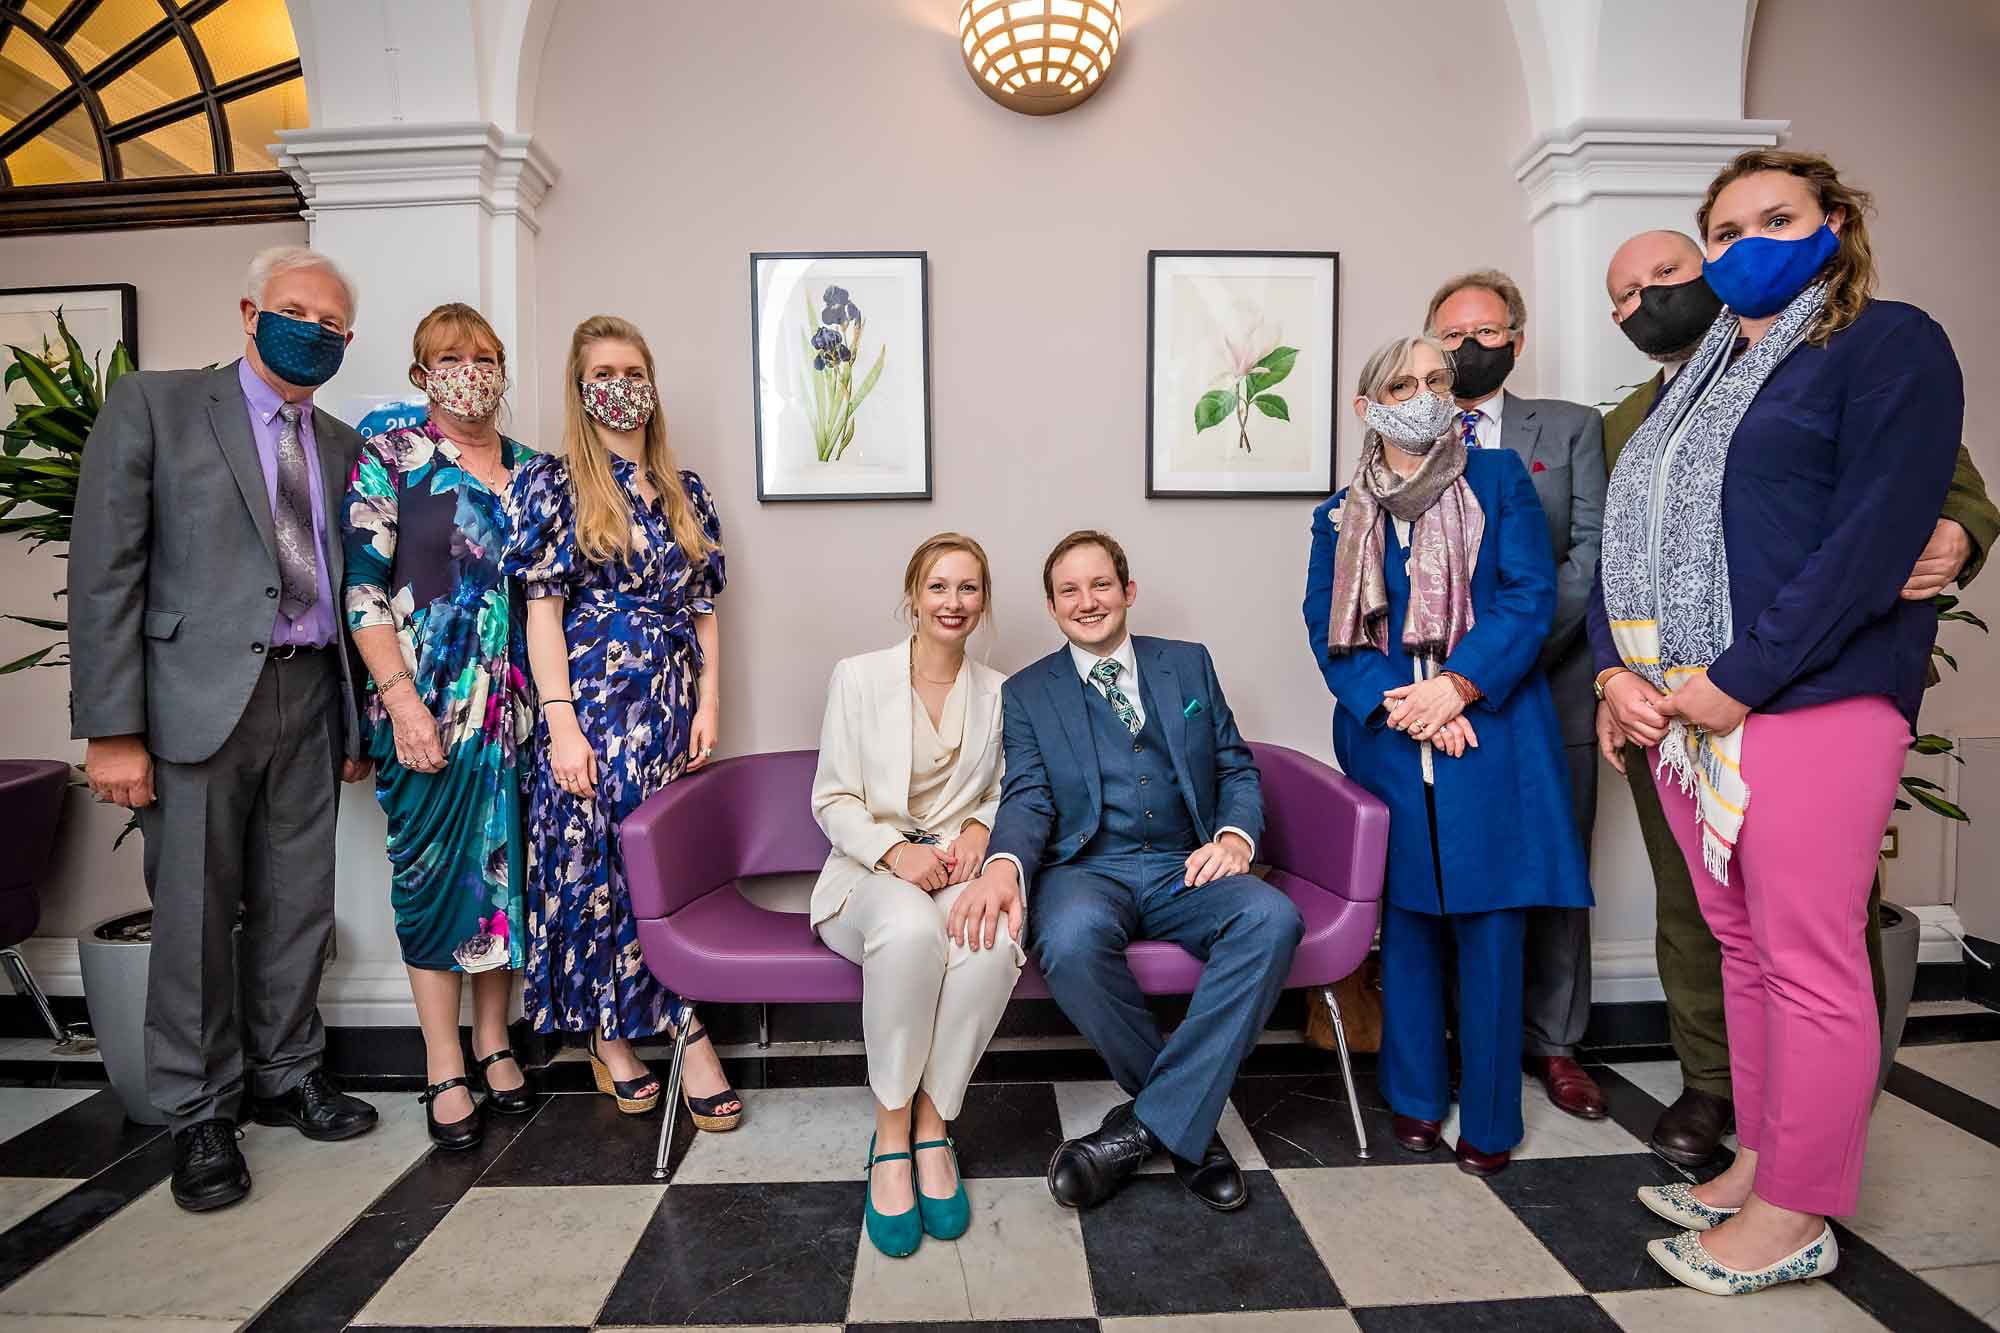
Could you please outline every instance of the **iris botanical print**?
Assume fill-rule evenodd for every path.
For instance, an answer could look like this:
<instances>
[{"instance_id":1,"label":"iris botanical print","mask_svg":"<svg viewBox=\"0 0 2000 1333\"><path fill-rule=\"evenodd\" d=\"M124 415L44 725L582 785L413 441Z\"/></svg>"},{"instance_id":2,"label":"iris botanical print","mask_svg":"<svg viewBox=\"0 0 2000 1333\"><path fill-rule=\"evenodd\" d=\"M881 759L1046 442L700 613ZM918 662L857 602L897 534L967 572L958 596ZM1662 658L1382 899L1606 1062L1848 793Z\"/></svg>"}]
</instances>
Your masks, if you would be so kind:
<instances>
[{"instance_id":1,"label":"iris botanical print","mask_svg":"<svg viewBox=\"0 0 2000 1333\"><path fill-rule=\"evenodd\" d=\"M846 288L831 284L825 288L816 312L809 292L805 298L807 338L810 366L805 375L815 453L820 463L840 459L854 440L857 412L881 378L888 347L878 347L873 364L857 387L852 379L862 350L866 319Z\"/></svg>"}]
</instances>

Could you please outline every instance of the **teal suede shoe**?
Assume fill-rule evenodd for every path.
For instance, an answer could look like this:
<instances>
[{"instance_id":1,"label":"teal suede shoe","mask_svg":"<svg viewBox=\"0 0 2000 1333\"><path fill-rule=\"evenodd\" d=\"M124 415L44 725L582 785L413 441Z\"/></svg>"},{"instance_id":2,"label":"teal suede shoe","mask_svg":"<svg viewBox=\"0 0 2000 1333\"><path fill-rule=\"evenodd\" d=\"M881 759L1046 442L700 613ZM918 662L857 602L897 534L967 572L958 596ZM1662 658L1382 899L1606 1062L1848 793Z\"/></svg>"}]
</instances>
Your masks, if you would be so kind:
<instances>
[{"instance_id":1,"label":"teal suede shoe","mask_svg":"<svg viewBox=\"0 0 2000 1333\"><path fill-rule=\"evenodd\" d=\"M914 1187L924 1233L940 1240L956 1240L969 1229L970 1216L969 1201L956 1158L954 1141L949 1138L915 1143L912 1152L941 1147L952 1152L957 1188L953 1196L940 1199L923 1194L920 1184Z\"/></svg>"},{"instance_id":2,"label":"teal suede shoe","mask_svg":"<svg viewBox=\"0 0 2000 1333\"><path fill-rule=\"evenodd\" d=\"M920 1201L921 1193L915 1190L913 1158L909 1152L889 1153L878 1156L875 1152L875 1137L871 1135L868 1169L869 1187L866 1193L865 1229L871 1241L882 1254L894 1258L906 1257L918 1250L925 1228L918 1206L896 1215L884 1215L875 1208L872 1195L872 1168L880 1161L908 1160L912 1161L912 1187Z\"/></svg>"}]
</instances>

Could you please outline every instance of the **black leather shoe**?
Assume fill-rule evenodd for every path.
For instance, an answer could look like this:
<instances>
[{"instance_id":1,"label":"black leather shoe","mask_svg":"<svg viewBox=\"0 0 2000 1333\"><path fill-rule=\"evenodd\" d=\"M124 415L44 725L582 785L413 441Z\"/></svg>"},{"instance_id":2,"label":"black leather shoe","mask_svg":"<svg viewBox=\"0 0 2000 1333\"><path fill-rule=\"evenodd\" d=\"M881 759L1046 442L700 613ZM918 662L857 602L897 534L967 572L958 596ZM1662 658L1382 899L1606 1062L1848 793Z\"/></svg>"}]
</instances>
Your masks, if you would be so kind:
<instances>
[{"instance_id":1,"label":"black leather shoe","mask_svg":"<svg viewBox=\"0 0 2000 1333\"><path fill-rule=\"evenodd\" d=\"M314 1069L289 1091L273 1099L253 1099L252 1118L260 1125L294 1127L307 1137L319 1141L335 1141L354 1137L374 1128L380 1116L371 1104L335 1090L323 1070Z\"/></svg>"},{"instance_id":2,"label":"black leather shoe","mask_svg":"<svg viewBox=\"0 0 2000 1333\"><path fill-rule=\"evenodd\" d=\"M505 1060L517 1060L511 1048L503 1048L475 1061L475 1067L486 1089L487 1095L484 1105L487 1110L504 1115L515 1116L527 1114L535 1108L535 1100L525 1068L521 1070L523 1080L520 1086L510 1089L500 1089L493 1086L487 1072L490 1066Z\"/></svg>"},{"instance_id":3,"label":"black leather shoe","mask_svg":"<svg viewBox=\"0 0 2000 1333\"><path fill-rule=\"evenodd\" d=\"M1233 1211L1245 1205L1250 1197L1242 1172L1218 1135L1213 1137L1198 1162L1192 1162L1170 1154L1175 1174L1186 1188L1204 1205L1219 1212Z\"/></svg>"},{"instance_id":4,"label":"black leather shoe","mask_svg":"<svg viewBox=\"0 0 2000 1333\"><path fill-rule=\"evenodd\" d=\"M447 1151L461 1151L476 1147L483 1139L485 1126L482 1106L475 1102L469 1114L455 1121L443 1124L437 1120L432 1105L436 1098L452 1088L461 1087L469 1087L463 1076L448 1079L428 1086L419 1099L425 1108L428 1134L434 1144Z\"/></svg>"},{"instance_id":5,"label":"black leather shoe","mask_svg":"<svg viewBox=\"0 0 2000 1333\"><path fill-rule=\"evenodd\" d=\"M1668 1160L1690 1168L1703 1166L1713 1159L1734 1121L1733 1101L1689 1087L1684 1089L1675 1103L1661 1114L1651 1137L1650 1146Z\"/></svg>"},{"instance_id":6,"label":"black leather shoe","mask_svg":"<svg viewBox=\"0 0 2000 1333\"><path fill-rule=\"evenodd\" d=\"M174 1201L186 1211L203 1212L226 1207L246 1197L252 1184L245 1160L237 1144L237 1129L228 1119L214 1118L196 1123L174 1134L175 1158L171 1184Z\"/></svg>"},{"instance_id":7,"label":"black leather shoe","mask_svg":"<svg viewBox=\"0 0 2000 1333\"><path fill-rule=\"evenodd\" d=\"M1089 1208L1105 1201L1162 1146L1136 1115L1134 1103L1128 1102L1113 1108L1096 1131L1062 1143L1052 1158L1046 1177L1050 1193L1060 1205L1073 1208Z\"/></svg>"}]
</instances>

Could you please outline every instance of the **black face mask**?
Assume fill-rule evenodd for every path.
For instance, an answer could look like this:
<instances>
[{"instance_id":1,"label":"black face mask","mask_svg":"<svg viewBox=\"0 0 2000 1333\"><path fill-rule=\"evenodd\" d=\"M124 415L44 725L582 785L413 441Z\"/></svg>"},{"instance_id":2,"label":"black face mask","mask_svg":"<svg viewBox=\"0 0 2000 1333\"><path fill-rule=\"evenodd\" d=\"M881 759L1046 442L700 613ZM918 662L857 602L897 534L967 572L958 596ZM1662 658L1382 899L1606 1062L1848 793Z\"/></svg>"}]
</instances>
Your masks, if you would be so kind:
<instances>
[{"instance_id":1,"label":"black face mask","mask_svg":"<svg viewBox=\"0 0 2000 1333\"><path fill-rule=\"evenodd\" d=\"M1653 358L1678 359L1698 345L1724 305L1705 279L1698 275L1693 280L1671 285L1649 285L1640 290L1639 303L1618 326L1638 350Z\"/></svg>"},{"instance_id":2,"label":"black face mask","mask_svg":"<svg viewBox=\"0 0 2000 1333\"><path fill-rule=\"evenodd\" d=\"M1469 335L1451 354L1454 373L1453 397L1470 401L1482 400L1500 388L1515 366L1515 353L1512 335L1498 348L1488 348Z\"/></svg>"}]
</instances>

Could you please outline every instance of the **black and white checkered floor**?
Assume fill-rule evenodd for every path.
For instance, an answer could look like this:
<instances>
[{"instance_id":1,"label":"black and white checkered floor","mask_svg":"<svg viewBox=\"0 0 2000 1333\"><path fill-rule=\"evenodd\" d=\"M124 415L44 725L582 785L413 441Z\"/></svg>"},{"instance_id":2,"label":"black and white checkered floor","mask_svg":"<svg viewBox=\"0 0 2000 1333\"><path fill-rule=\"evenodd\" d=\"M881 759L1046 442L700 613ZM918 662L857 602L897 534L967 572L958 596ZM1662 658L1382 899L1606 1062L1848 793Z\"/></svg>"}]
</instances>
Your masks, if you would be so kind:
<instances>
[{"instance_id":1,"label":"black and white checkered floor","mask_svg":"<svg viewBox=\"0 0 2000 1333\"><path fill-rule=\"evenodd\" d=\"M420 1109L409 1093L370 1094L384 1114L375 1134L332 1146L252 1125L244 1143L257 1183L247 1203L203 1218L181 1214L168 1197L169 1141L125 1121L110 1091L0 1087L0 1330L335 1330L367 1327L959 1329L1001 1324L1013 1332L1250 1333L1254 1330L1709 1330L1718 1318L1751 1318L1765 1330L1977 1330L2000 1307L2000 1042L1963 1041L1908 1047L1874 1115L1862 1210L1841 1232L1842 1262L1835 1276L1730 1305L1674 1287L1645 1257L1642 1244L1665 1229L1632 1200L1635 1186L1677 1178L1642 1142L1679 1075L1669 1062L1600 1066L1614 1116L1594 1125L1565 1118L1530 1088L1527 1139L1512 1169L1487 1182L1395 1148L1369 1072L1360 1075L1372 1156L1355 1155L1339 1080L1326 1056L1296 1045L1260 1048L1237 1087L1223 1130L1253 1183L1250 1206L1227 1217L1202 1210L1159 1164L1106 1207L1080 1216L1052 1204L1041 1175L1058 1140L1093 1125L1116 1096L1094 1056L1025 1042L990 1054L957 1127L976 1220L957 1244L929 1242L910 1260L884 1261L860 1235L869 1098L852 1048L730 1060L751 1112L733 1136L681 1135L671 1186L649 1178L657 1118L621 1118L607 1099L580 1091L547 1095L532 1118L496 1120L478 1152L430 1154ZM550 1086L583 1088L579 1065L552 1065Z\"/></svg>"}]
</instances>

